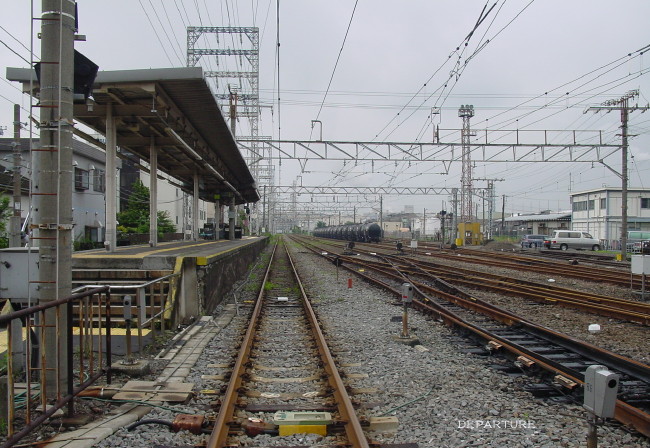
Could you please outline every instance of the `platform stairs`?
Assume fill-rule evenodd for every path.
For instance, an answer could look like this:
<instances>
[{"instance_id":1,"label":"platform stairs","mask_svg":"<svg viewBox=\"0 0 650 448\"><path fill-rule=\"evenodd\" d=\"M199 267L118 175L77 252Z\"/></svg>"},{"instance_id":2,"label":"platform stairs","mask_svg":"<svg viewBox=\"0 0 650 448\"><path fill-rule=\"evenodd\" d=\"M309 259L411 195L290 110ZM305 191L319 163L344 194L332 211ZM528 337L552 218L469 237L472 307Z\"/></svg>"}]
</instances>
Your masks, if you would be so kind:
<instances>
[{"instance_id":1,"label":"platform stairs","mask_svg":"<svg viewBox=\"0 0 650 448\"><path fill-rule=\"evenodd\" d=\"M86 270L72 270L72 291L78 292L101 286L110 286L111 331L119 340L131 336L134 341L132 345L134 352L147 344L160 332L170 327L178 289L179 274L169 270L139 270L90 269ZM75 335L87 334L103 320L100 309L92 313L83 313L77 305L73 309L73 326ZM114 345L120 353L126 345L119 343Z\"/></svg>"}]
</instances>

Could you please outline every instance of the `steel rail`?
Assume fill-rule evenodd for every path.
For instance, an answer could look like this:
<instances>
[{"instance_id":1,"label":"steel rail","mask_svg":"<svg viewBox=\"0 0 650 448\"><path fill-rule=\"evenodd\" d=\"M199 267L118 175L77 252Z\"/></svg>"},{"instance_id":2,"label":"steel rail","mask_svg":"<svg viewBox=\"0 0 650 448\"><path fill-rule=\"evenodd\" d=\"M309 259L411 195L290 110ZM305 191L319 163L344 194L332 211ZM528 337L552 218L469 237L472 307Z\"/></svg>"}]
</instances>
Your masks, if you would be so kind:
<instances>
[{"instance_id":1,"label":"steel rail","mask_svg":"<svg viewBox=\"0 0 650 448\"><path fill-rule=\"evenodd\" d=\"M633 311L643 314L650 314L650 304L596 294L587 293L557 286L552 286L513 278L505 276L459 268L453 268L419 260L408 260L417 266L442 277L457 280L461 280L470 278L496 286L503 285L515 289L522 294L532 291L536 292L540 297L568 300L579 300L586 303L604 304L626 310Z\"/></svg>"},{"instance_id":2,"label":"steel rail","mask_svg":"<svg viewBox=\"0 0 650 448\"><path fill-rule=\"evenodd\" d=\"M427 272L449 281L460 283L472 288L495 291L505 294L522 297L541 303L559 305L567 308L578 309L591 313L638 323L645 325L650 325L650 304L600 295L592 294L554 286L545 285L504 276L461 268L445 266L429 261L394 256L386 254L385 256L401 260L404 263L410 263ZM374 254L377 253L362 249L357 246L354 251L366 254Z\"/></svg>"},{"instance_id":3,"label":"steel rail","mask_svg":"<svg viewBox=\"0 0 650 448\"><path fill-rule=\"evenodd\" d=\"M348 445L353 448L370 448L364 433L344 384L313 309L298 275L295 265L285 244L285 249L291 265L293 274L301 291L301 301L312 331L327 378L336 402L338 412L344 424ZM227 389L212 433L207 443L206 448L224 448L226 444L236 405L243 380L259 323L264 300L264 287L262 286L258 295L254 309ZM267 282L277 247L276 243L262 283L263 286Z\"/></svg>"},{"instance_id":4,"label":"steel rail","mask_svg":"<svg viewBox=\"0 0 650 448\"><path fill-rule=\"evenodd\" d=\"M505 277L493 279L475 274L459 273L450 273L446 270L433 269L429 267L424 268L417 262L412 262L413 266L422 269L423 273L405 268L414 275L434 275L440 278L475 289L494 291L508 295L526 298L541 303L548 303L574 309L578 309L596 314L646 325L650 325L650 304L587 294L579 295L577 291L566 290L562 289L554 290L543 285L538 285L531 282L525 282L521 284L515 280L510 280Z\"/></svg>"},{"instance_id":5,"label":"steel rail","mask_svg":"<svg viewBox=\"0 0 650 448\"><path fill-rule=\"evenodd\" d=\"M576 266L561 263L550 260L541 260L504 253L490 253L464 249L458 249L451 253L447 251L431 252L430 255L440 258L498 267L519 270L523 269L533 272L566 276L592 282L597 281L627 287L631 285L641 288L641 276L594 267ZM418 249L414 252L419 255L424 255L423 250L432 251L436 248ZM394 246L384 245L374 246L386 249L394 249Z\"/></svg>"},{"instance_id":6,"label":"steel rail","mask_svg":"<svg viewBox=\"0 0 650 448\"><path fill-rule=\"evenodd\" d=\"M333 391L339 413L345 423L345 429L349 445L354 448L368 448L369 446L355 411L352 403L328 346L324 335L298 274L293 260L290 255L287 247L285 246L293 272L298 283L301 292L303 308L305 309L318 349L321 358L324 364L324 368L327 374L329 383Z\"/></svg>"},{"instance_id":7,"label":"steel rail","mask_svg":"<svg viewBox=\"0 0 650 448\"><path fill-rule=\"evenodd\" d=\"M226 444L235 409L236 404L239 397L239 390L242 384L243 376L246 372L246 364L249 360L252 347L254 342L254 338L262 308L264 292L264 287L268 278L277 247L277 242L273 249L255 305L237 359L233 368L233 372L223 399L217 418L215 422L214 429L206 444L206 448L223 448Z\"/></svg>"},{"instance_id":8,"label":"steel rail","mask_svg":"<svg viewBox=\"0 0 650 448\"><path fill-rule=\"evenodd\" d=\"M543 370L563 376L580 385L584 385L584 375L545 357L529 350L462 319L462 317L430 300L426 302L414 299L413 304L422 311L428 314L434 314L447 325L458 327L473 334L486 342L497 341L505 350L514 355L527 357ZM518 320L518 324L525 324L534 334L538 331L548 333L552 340L562 339L570 345L576 344L582 347L582 352L597 353L615 360L624 362L624 368L610 360L609 364L614 364L618 370L625 371L640 369L646 373L650 370L649 366L575 339L534 324L511 313L498 314L499 320L507 324L511 319ZM617 399L614 418L620 422L635 428L639 432L650 438L650 414L623 401ZM400 291L384 282L379 281L373 277L350 267L345 263L363 265L371 269L371 266L348 257L340 257L346 259L343 268L358 275L372 283L378 284L399 296ZM321 251L305 241L300 241L303 245L316 254L326 257ZM474 302L478 299L473 298L464 302L475 310L481 308ZM485 308L498 308L491 305ZM453 303L461 303L458 299Z\"/></svg>"}]
</instances>

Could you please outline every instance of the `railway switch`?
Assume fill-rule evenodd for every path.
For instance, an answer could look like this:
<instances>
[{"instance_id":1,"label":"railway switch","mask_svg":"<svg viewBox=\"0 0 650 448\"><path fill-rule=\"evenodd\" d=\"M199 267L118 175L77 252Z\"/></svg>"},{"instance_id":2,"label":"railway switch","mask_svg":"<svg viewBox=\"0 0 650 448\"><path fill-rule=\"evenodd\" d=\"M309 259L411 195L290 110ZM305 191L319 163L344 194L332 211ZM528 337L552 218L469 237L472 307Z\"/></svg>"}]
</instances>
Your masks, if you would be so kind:
<instances>
[{"instance_id":1,"label":"railway switch","mask_svg":"<svg viewBox=\"0 0 650 448\"><path fill-rule=\"evenodd\" d=\"M584 396L584 407L596 416L603 418L613 418L616 404L620 375L610 371L604 366L600 365L591 365L585 373Z\"/></svg>"}]
</instances>

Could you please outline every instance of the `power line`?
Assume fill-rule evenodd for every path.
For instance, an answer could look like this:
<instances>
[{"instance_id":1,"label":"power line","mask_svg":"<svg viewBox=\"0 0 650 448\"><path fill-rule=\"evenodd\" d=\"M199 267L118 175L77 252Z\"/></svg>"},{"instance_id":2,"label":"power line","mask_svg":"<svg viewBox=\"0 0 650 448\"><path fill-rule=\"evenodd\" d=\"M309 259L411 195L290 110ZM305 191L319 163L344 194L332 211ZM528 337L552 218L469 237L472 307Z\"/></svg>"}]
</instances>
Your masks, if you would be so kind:
<instances>
[{"instance_id":1,"label":"power line","mask_svg":"<svg viewBox=\"0 0 650 448\"><path fill-rule=\"evenodd\" d=\"M174 47L174 41L170 37L163 23L158 14L157 9L153 5L152 0L148 0L159 24L168 41L170 42L172 51L173 50L174 54L179 60L181 66L184 66L184 60L182 56L182 49L180 56Z\"/></svg>"},{"instance_id":2,"label":"power line","mask_svg":"<svg viewBox=\"0 0 650 448\"><path fill-rule=\"evenodd\" d=\"M318 112L316 117L316 121L320 116L322 109L323 105L326 99L334 77L338 64L348 36L358 3L358 0L356 0L355 3L342 44L337 57L330 79Z\"/></svg>"},{"instance_id":3,"label":"power line","mask_svg":"<svg viewBox=\"0 0 650 448\"><path fill-rule=\"evenodd\" d=\"M167 52L166 47L163 43L158 33L149 16L142 3L142 0L138 0L139 3L144 13L158 40L168 60L173 67L173 63Z\"/></svg>"},{"instance_id":4,"label":"power line","mask_svg":"<svg viewBox=\"0 0 650 448\"><path fill-rule=\"evenodd\" d=\"M1 43L9 50L17 56L24 61L29 64L31 64L29 60L26 59L16 51L13 49L6 43L2 40L0 38L0 43Z\"/></svg>"}]
</instances>

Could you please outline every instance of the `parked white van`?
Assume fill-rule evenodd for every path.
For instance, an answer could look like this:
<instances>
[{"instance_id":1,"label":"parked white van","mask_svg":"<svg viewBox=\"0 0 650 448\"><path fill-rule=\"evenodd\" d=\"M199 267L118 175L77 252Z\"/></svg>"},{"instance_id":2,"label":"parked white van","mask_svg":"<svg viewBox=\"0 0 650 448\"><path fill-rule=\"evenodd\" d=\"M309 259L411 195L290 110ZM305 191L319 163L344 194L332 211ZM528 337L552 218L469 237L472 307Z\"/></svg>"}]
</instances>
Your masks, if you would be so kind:
<instances>
[{"instance_id":1,"label":"parked white van","mask_svg":"<svg viewBox=\"0 0 650 448\"><path fill-rule=\"evenodd\" d=\"M600 250L600 241L588 233L578 231L556 230L549 239L548 248L565 250L570 249L589 249L595 251Z\"/></svg>"}]
</instances>

